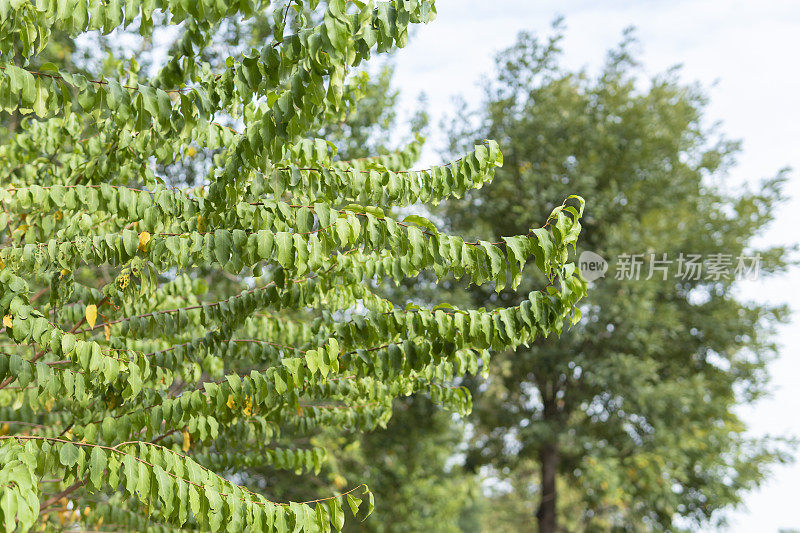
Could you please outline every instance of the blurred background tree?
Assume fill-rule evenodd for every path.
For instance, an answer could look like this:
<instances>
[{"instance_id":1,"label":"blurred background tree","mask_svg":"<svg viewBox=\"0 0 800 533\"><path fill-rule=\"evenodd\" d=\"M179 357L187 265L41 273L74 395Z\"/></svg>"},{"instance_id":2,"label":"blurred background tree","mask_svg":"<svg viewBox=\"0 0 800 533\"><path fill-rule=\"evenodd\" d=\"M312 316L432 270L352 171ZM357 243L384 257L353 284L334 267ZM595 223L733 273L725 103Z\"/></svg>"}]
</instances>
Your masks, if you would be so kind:
<instances>
[{"instance_id":1,"label":"blurred background tree","mask_svg":"<svg viewBox=\"0 0 800 533\"><path fill-rule=\"evenodd\" d=\"M512 487L496 496L491 530L529 531L535 514L540 533L562 530L670 530L697 526L722 518L718 511L739 503L744 492L760 484L772 464L787 458L780 441L752 438L735 411L765 393L768 380L766 365L776 354L774 327L786 318L786 309L738 300L733 276L738 256L761 256L761 276L785 270L788 250L780 248L757 249L755 239L766 232L782 196L785 173L766 180L753 192L730 180L727 171L735 162L738 146L704 124L706 98L700 88L680 82L677 69L643 81L631 50L635 42L630 31L610 53L599 76L570 71L559 65L562 31L559 23L548 41L523 32L514 46L496 55L497 79L486 84L485 100L476 111L463 107L447 127L453 150L462 139L496 138L504 148L505 162L491 186L469 193L466 201L444 205L440 214L452 230L489 240L526 231L542 222L532 217L555 207L548 201L572 190L590 199L580 245L611 262L607 276L594 282L582 307L583 321L564 334L494 358L491 379L473 382L476 406L470 421L475 426L466 465ZM729 258L728 276L680 277L680 254L701 254L702 259ZM476 306L514 306L516 295L472 289L468 292ZM645 256L639 279L616 279L615 273L626 253ZM664 253L672 262L666 275L658 267Z\"/></svg>"}]
</instances>

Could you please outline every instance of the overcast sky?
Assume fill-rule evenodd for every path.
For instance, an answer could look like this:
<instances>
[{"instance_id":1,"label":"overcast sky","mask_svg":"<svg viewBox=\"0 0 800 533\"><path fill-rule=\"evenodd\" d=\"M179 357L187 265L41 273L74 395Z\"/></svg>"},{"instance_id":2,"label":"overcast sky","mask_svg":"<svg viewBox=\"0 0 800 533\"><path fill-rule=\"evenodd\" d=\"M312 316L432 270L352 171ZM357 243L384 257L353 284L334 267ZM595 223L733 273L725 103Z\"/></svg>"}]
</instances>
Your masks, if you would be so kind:
<instances>
[{"instance_id":1,"label":"overcast sky","mask_svg":"<svg viewBox=\"0 0 800 533\"><path fill-rule=\"evenodd\" d=\"M605 51L619 42L624 27L636 26L643 65L647 73L656 74L676 64L682 64L684 81L700 81L710 93L709 119L722 121L722 130L730 137L744 141L738 167L731 172L734 180L753 181L772 175L785 165L795 168L788 191L793 199L780 210L779 219L766 239L771 243L798 243L800 212L800 83L798 56L800 49L800 2L796 0L629 0L590 1L586 0L437 0L439 16L435 22L416 31L408 46L397 54L396 81L404 96L404 105L410 108L418 91L427 92L434 123L451 108L451 98L458 93L474 104L480 99L479 81L492 73L494 53L512 44L519 30L532 30L547 35L552 19L563 14L567 28L563 55L566 66L596 71L602 63ZM791 303L793 311L792 323L781 330L782 356L770 367L774 376L772 397L741 413L756 434L800 434L800 317L794 296L800 293L800 275L796 269L780 279L748 283L741 292L749 298ZM730 532L773 532L783 528L800 528L800 464L779 468L761 490L746 496L746 508L732 514ZM434 149L441 145L442 134L436 130L429 141ZM428 149L426 159L434 158L435 150Z\"/></svg>"}]
</instances>

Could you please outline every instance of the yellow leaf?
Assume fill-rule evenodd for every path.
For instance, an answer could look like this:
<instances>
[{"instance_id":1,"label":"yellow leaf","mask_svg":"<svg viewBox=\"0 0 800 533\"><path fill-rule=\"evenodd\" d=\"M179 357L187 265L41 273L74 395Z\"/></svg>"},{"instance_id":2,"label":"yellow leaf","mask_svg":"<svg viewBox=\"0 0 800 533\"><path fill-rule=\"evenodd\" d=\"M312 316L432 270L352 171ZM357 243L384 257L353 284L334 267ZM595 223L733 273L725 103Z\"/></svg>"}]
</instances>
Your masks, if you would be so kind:
<instances>
[{"instance_id":1,"label":"yellow leaf","mask_svg":"<svg viewBox=\"0 0 800 533\"><path fill-rule=\"evenodd\" d=\"M230 396L229 394L226 404L230 409L233 409L235 406L235 402L231 394Z\"/></svg>"},{"instance_id":2,"label":"yellow leaf","mask_svg":"<svg viewBox=\"0 0 800 533\"><path fill-rule=\"evenodd\" d=\"M111 333L110 328L107 324L103 326L104 330L105 339L108 341L109 341L111 337Z\"/></svg>"},{"instance_id":3,"label":"yellow leaf","mask_svg":"<svg viewBox=\"0 0 800 533\"><path fill-rule=\"evenodd\" d=\"M146 251L146 247L151 237L150 232L144 231L139 234L139 241L138 250L143 252Z\"/></svg>"},{"instance_id":4,"label":"yellow leaf","mask_svg":"<svg viewBox=\"0 0 800 533\"><path fill-rule=\"evenodd\" d=\"M10 433L10 427L8 423L6 423L1 426L0 427L0 436L2 436L6 435Z\"/></svg>"},{"instance_id":5,"label":"yellow leaf","mask_svg":"<svg viewBox=\"0 0 800 533\"><path fill-rule=\"evenodd\" d=\"M69 271L66 269L62 269L60 272L59 280L60 279L64 277L64 276L69 275L70 271Z\"/></svg>"},{"instance_id":6,"label":"yellow leaf","mask_svg":"<svg viewBox=\"0 0 800 533\"><path fill-rule=\"evenodd\" d=\"M11 328L13 325L13 320L11 315L5 315L3 318L2 322L3 326L7 328Z\"/></svg>"},{"instance_id":7,"label":"yellow leaf","mask_svg":"<svg viewBox=\"0 0 800 533\"><path fill-rule=\"evenodd\" d=\"M91 304L86 307L85 315L86 321L90 327L90 328L94 328L96 322L97 316L97 308L95 304Z\"/></svg>"},{"instance_id":8,"label":"yellow leaf","mask_svg":"<svg viewBox=\"0 0 800 533\"><path fill-rule=\"evenodd\" d=\"M188 452L190 448L191 444L191 438L189 433L185 430L183 430L182 433L183 438L182 449L184 452Z\"/></svg>"},{"instance_id":9,"label":"yellow leaf","mask_svg":"<svg viewBox=\"0 0 800 533\"><path fill-rule=\"evenodd\" d=\"M130 271L126 270L122 271L118 277L117 280L119 290L124 291L130 283Z\"/></svg>"},{"instance_id":10,"label":"yellow leaf","mask_svg":"<svg viewBox=\"0 0 800 533\"><path fill-rule=\"evenodd\" d=\"M5 264L1 257L0 259L0 270L2 270L5 266Z\"/></svg>"}]
</instances>

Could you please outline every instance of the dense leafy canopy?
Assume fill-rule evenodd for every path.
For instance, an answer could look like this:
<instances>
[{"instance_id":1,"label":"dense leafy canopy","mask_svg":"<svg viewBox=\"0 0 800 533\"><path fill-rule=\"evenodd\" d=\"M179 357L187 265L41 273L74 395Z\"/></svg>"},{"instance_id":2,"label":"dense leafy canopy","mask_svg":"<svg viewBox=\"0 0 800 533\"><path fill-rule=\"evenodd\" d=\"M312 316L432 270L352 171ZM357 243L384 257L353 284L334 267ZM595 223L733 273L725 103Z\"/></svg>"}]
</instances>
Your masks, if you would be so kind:
<instances>
[{"instance_id":1,"label":"dense leafy canopy","mask_svg":"<svg viewBox=\"0 0 800 533\"><path fill-rule=\"evenodd\" d=\"M309 486L315 487L315 494L332 494L367 480L377 505L367 521L348 520L343 528L345 532L386 532L425 531L450 532L475 530L483 499L478 478L453 463L451 458L463 445L463 435L456 421L465 417L440 408L424 392L394 399L392 407L392 416L386 427L371 431L343 430L339 428L321 427L307 437L310 445L337 451L328 455L319 472L305 473L300 484L296 474L267 465L247 468L245 485L278 502L307 499ZM394 73L392 56L384 57L377 76L372 74L360 90L358 105L347 110L345 121L324 126L324 131L315 135L336 143L338 157L347 160L359 159L378 154L389 154L398 141L391 139L404 130L404 140L427 132L429 119L424 95L419 98L415 113L410 116L400 113L397 103L400 92L393 87ZM398 286L389 281L375 288L396 304L404 306L411 297L403 288L414 280L408 279ZM249 35L248 28L241 28L240 34Z\"/></svg>"},{"instance_id":2,"label":"dense leafy canopy","mask_svg":"<svg viewBox=\"0 0 800 533\"><path fill-rule=\"evenodd\" d=\"M303 502L276 503L240 485L242 469L263 465L299 472L319 469L330 450L301 444L299 437L321 427L367 430L387 424L394 399L422 391L447 408L465 414L472 406L468 390L450 385L455 377L480 371L492 350L509 349L561 330L581 317L574 307L586 287L569 258L581 228L582 199L570 196L537 226L499 240L470 242L444 233L422 216L397 217L395 208L459 197L490 182L502 159L497 143L486 141L453 162L419 171L408 171L420 149L418 141L394 154L342 162L331 143L313 136L357 101L361 79L353 69L373 54L404 46L410 24L429 22L436 14L432 1L406 0L381 3L344 2L191 1L0 1L0 108L21 120L19 129L0 148L0 313L4 338L0 360L0 522L7 531L58 521L144 530L321 531L343 528L344 510L368 516L374 502L365 484L341 494ZM146 36L162 25L180 25L180 44L160 71L148 79L133 66L121 77L89 77L37 59L55 29L70 36L131 26ZM508 308L397 307L374 290L383 279L402 281L428 271L440 279L450 276L505 291L518 287L529 262L544 282ZM199 58L222 19L256 15L270 26L264 47L232 56L216 68ZM198 188L164 181L169 169L200 153L211 162ZM238 293L214 297L221 278L241 288Z\"/></svg>"}]
</instances>

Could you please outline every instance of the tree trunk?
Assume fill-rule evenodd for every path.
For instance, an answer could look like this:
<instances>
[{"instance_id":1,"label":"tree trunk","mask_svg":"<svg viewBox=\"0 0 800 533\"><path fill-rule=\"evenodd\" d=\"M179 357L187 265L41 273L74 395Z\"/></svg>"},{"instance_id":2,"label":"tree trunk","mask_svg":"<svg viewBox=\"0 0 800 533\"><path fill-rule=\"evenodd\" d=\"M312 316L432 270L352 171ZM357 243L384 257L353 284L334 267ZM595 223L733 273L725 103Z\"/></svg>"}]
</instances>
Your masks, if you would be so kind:
<instances>
[{"instance_id":1,"label":"tree trunk","mask_svg":"<svg viewBox=\"0 0 800 533\"><path fill-rule=\"evenodd\" d=\"M539 453L540 464L541 468L541 498L537 515L539 529L539 533L555 533L557 529L556 502L556 476L558 461L558 448L556 442L546 442L542 447Z\"/></svg>"},{"instance_id":2,"label":"tree trunk","mask_svg":"<svg viewBox=\"0 0 800 533\"><path fill-rule=\"evenodd\" d=\"M539 450L539 461L541 472L540 492L541 496L537 516L539 533L556 533L557 527L556 502L557 504L556 481L559 460L558 439L559 412L555 388L548 380L539 384L539 389L543 399L542 419L547 432Z\"/></svg>"}]
</instances>

